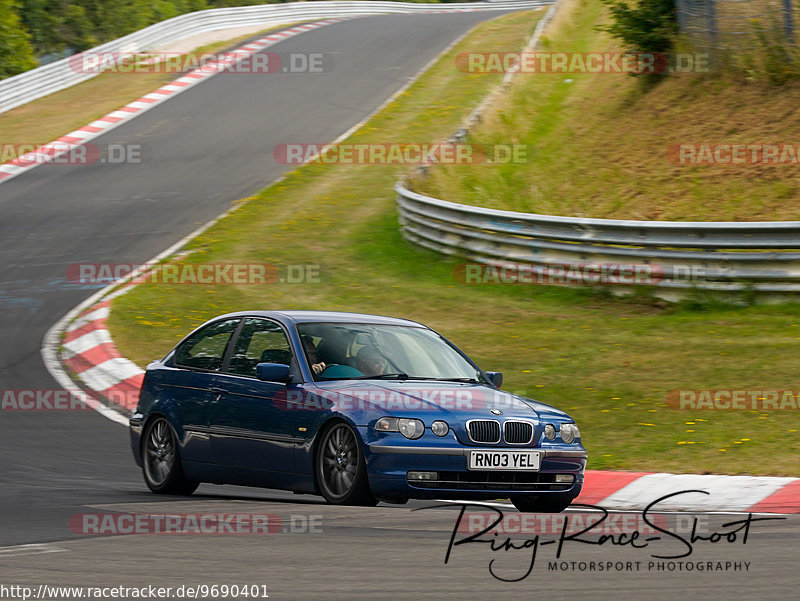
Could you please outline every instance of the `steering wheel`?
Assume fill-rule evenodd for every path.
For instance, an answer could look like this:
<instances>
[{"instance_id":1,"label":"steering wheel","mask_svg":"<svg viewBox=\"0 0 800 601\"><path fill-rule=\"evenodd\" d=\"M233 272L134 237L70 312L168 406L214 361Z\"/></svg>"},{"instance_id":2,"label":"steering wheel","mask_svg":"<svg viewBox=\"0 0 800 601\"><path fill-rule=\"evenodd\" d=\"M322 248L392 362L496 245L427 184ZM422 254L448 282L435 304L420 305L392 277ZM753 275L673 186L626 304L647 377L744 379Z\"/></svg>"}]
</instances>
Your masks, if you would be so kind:
<instances>
[{"instance_id":1,"label":"steering wheel","mask_svg":"<svg viewBox=\"0 0 800 601\"><path fill-rule=\"evenodd\" d=\"M347 378L362 377L364 374L359 370L351 366L343 364L332 364L327 366L319 376L327 378L341 378L345 379Z\"/></svg>"}]
</instances>

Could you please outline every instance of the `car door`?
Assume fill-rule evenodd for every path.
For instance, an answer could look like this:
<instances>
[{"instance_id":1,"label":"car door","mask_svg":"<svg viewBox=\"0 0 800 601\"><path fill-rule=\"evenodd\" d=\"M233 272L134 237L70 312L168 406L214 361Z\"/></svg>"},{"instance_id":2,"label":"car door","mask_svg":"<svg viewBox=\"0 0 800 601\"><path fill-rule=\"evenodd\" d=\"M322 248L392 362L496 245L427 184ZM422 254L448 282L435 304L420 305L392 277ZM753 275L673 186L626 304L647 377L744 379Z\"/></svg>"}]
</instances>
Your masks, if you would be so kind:
<instances>
[{"instance_id":1,"label":"car door","mask_svg":"<svg viewBox=\"0 0 800 601\"><path fill-rule=\"evenodd\" d=\"M270 473L290 473L294 471L294 451L296 443L302 439L295 436L293 421L284 402L276 401L276 395L286 397L286 383L261 381L256 378L256 365L261 362L292 364L295 374L297 369L287 335L281 325L269 319L251 317L245 319L239 332L227 365L217 379L217 386L222 393L213 404L210 427L211 447L215 464L260 471L268 480Z\"/></svg>"},{"instance_id":2,"label":"car door","mask_svg":"<svg viewBox=\"0 0 800 601\"><path fill-rule=\"evenodd\" d=\"M180 425L184 433L183 460L191 462L208 463L212 462L208 430L211 407L220 392L216 388L216 377L222 366L231 339L241 320L239 317L214 322L189 335L177 348L172 360L172 365L160 375L156 384L169 390L169 396L174 400Z\"/></svg>"}]
</instances>

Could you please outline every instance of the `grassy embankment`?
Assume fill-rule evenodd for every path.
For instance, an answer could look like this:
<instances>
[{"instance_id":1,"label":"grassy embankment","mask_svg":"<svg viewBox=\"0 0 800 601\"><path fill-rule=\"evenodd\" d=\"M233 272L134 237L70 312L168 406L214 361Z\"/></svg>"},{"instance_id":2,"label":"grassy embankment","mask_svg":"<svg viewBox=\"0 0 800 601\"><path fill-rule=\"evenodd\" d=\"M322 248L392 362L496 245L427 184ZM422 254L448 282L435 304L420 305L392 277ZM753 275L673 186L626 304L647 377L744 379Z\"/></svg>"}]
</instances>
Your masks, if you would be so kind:
<instances>
[{"instance_id":1,"label":"grassy embankment","mask_svg":"<svg viewBox=\"0 0 800 601\"><path fill-rule=\"evenodd\" d=\"M679 144L789 144L800 145L800 111L797 107L800 81L777 86L732 75L720 77L705 73L682 73L662 78L658 85L643 85L642 79L615 73L522 73L515 81L512 89L472 134L472 142L529 144L528 164L443 166L432 171L430 178L417 184L426 194L481 206L536 213L623 219L703 221L797 220L800 207L800 159L779 164L699 165L677 164L668 158L668 149ZM542 50L557 52L620 52L620 43L594 28L609 21L598 0L570 0L548 30Z\"/></svg>"}]
</instances>

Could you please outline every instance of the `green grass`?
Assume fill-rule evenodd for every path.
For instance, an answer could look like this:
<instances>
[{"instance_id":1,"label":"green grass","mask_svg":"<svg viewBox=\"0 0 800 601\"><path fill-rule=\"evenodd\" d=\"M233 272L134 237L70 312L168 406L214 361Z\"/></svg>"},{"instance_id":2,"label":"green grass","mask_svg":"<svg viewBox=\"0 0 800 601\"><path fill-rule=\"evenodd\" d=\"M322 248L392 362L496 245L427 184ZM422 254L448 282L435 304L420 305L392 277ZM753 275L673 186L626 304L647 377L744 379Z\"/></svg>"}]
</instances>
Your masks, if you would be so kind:
<instances>
[{"instance_id":1,"label":"green grass","mask_svg":"<svg viewBox=\"0 0 800 601\"><path fill-rule=\"evenodd\" d=\"M796 220L800 206L800 164L762 165L680 165L669 161L666 150L677 144L800 144L800 112L796 110L800 81L777 88L763 81L749 81L729 75L680 73L662 77L653 85L625 74L595 73L524 73L515 79L509 94L487 114L470 139L481 144L510 143L526 144L533 148L527 164L442 166L414 182L416 189L434 196L473 205L526 212L587 217L652 220ZM619 52L621 44L595 29L608 18L599 0L567 0L546 35L542 52Z\"/></svg>"},{"instance_id":2,"label":"green grass","mask_svg":"<svg viewBox=\"0 0 800 601\"><path fill-rule=\"evenodd\" d=\"M253 309L329 309L385 314L422 321L449 337L485 368L505 372L505 389L546 401L570 412L580 425L592 468L728 473L797 474L798 412L681 412L666 407L667 391L686 388L790 388L796 384L796 358L800 337L800 309L789 305L730 307L702 303L672 306L637 297L618 299L606 293L555 287L461 285L451 275L458 261L413 247L399 233L392 186L405 168L396 166L312 164L290 173L286 179L264 190L189 244L185 263L225 262L320 265L321 282L259 286L142 285L115 301L108 325L122 353L141 365L165 354L174 343L200 322L226 311ZM506 16L480 26L392 104L352 137L351 142L436 141L448 135L498 78L465 74L454 68L454 57L461 52L520 48L533 29L535 17L528 13Z\"/></svg>"}]
</instances>

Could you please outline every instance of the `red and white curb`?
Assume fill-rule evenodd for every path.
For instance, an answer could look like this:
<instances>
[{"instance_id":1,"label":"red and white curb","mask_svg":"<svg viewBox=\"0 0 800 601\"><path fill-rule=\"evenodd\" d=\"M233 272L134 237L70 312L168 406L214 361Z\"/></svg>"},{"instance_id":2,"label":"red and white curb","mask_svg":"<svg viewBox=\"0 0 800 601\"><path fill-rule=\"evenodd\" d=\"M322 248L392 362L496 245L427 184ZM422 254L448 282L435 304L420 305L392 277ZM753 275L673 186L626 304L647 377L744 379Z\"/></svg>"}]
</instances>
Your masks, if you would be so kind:
<instances>
[{"instance_id":1,"label":"red and white curb","mask_svg":"<svg viewBox=\"0 0 800 601\"><path fill-rule=\"evenodd\" d=\"M66 328L62 342L60 356L63 364L90 390L98 394L106 400L127 410L135 409L138 400L139 392L143 379L144 371L135 364L121 355L114 344L105 323L109 315L111 299L108 297L82 314Z\"/></svg>"},{"instance_id":2,"label":"red and white curb","mask_svg":"<svg viewBox=\"0 0 800 601\"><path fill-rule=\"evenodd\" d=\"M685 491L659 502L653 511L742 512L765 513L800 513L800 478L599 471L587 470L582 492L575 502L594 505L617 510L641 510L657 499ZM62 344L61 359L89 389L127 410L135 409L144 373L137 365L121 356L114 344L106 325L112 298L128 291L129 287L124 287L85 310L66 329Z\"/></svg>"},{"instance_id":3,"label":"red and white curb","mask_svg":"<svg viewBox=\"0 0 800 601\"><path fill-rule=\"evenodd\" d=\"M339 18L333 18L300 25L268 35L225 54L221 59L210 62L186 74L89 124L82 127L0 166L0 183L1 183L38 166L52 161L133 118L226 69L246 58L286 39L343 20Z\"/></svg>"},{"instance_id":4,"label":"red and white curb","mask_svg":"<svg viewBox=\"0 0 800 601\"><path fill-rule=\"evenodd\" d=\"M675 495L653 506L653 511L741 512L764 513L800 513L800 478L655 473L600 471L587 470L581 495L573 502L600 506L608 509L627 510L642 510L655 501L667 495Z\"/></svg>"}]
</instances>

